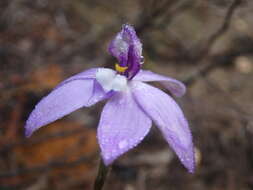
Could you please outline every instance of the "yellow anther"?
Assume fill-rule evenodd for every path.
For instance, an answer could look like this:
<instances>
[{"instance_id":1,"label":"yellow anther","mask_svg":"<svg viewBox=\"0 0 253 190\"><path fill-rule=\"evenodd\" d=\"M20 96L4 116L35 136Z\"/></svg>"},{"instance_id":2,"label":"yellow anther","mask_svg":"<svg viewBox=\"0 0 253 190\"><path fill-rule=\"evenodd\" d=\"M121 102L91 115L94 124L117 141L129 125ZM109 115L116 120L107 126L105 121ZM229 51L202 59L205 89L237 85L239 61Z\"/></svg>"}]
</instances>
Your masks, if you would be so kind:
<instances>
[{"instance_id":1,"label":"yellow anther","mask_svg":"<svg viewBox=\"0 0 253 190\"><path fill-rule=\"evenodd\" d=\"M118 64L115 64L115 67L116 71L121 72L121 73L125 72L128 67L123 67Z\"/></svg>"}]
</instances>

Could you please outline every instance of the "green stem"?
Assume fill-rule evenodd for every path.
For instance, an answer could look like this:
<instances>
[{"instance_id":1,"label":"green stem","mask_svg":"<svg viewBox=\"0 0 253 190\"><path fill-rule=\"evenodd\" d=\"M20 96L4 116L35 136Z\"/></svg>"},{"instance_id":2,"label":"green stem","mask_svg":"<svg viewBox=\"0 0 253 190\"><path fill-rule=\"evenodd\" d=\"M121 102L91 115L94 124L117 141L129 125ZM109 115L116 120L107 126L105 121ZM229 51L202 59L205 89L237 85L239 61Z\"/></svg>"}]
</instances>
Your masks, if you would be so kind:
<instances>
[{"instance_id":1,"label":"green stem","mask_svg":"<svg viewBox=\"0 0 253 190\"><path fill-rule=\"evenodd\" d=\"M101 158L99 165L98 173L94 184L94 190L102 190L107 176L109 169L109 168L105 166Z\"/></svg>"}]
</instances>

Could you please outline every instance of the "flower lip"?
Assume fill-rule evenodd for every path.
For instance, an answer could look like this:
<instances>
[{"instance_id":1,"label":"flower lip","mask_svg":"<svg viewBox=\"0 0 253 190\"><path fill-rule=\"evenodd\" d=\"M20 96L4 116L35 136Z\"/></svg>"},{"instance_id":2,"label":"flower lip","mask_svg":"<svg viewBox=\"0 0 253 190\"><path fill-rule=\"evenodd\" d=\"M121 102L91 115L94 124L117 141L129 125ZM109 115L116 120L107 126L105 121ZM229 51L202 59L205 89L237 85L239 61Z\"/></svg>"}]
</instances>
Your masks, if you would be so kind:
<instances>
[{"instance_id":1,"label":"flower lip","mask_svg":"<svg viewBox=\"0 0 253 190\"><path fill-rule=\"evenodd\" d=\"M109 51L112 56L116 57L119 63L115 65L116 71L120 74L125 76L130 80L138 73L140 69L143 62L142 49L142 45L134 29L131 25L126 24L124 25L123 25L122 29L111 42L109 46Z\"/></svg>"},{"instance_id":2,"label":"flower lip","mask_svg":"<svg viewBox=\"0 0 253 190\"><path fill-rule=\"evenodd\" d=\"M110 69L104 68L99 68L96 74L96 78L97 82L101 85L105 92L108 92L112 90L117 91L125 91L127 88L127 79L124 75L120 75L118 74L114 71Z\"/></svg>"}]
</instances>

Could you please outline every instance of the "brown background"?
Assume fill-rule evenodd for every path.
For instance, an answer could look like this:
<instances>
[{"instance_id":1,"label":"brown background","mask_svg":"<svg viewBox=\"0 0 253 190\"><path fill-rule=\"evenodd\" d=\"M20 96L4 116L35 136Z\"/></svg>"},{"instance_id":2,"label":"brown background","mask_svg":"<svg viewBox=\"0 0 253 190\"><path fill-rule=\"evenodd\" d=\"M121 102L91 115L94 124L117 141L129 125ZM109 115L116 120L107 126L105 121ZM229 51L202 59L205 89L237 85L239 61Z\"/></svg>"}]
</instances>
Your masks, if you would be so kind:
<instances>
[{"instance_id":1,"label":"brown background","mask_svg":"<svg viewBox=\"0 0 253 190\"><path fill-rule=\"evenodd\" d=\"M144 68L182 80L187 84L188 92L183 98L176 99L183 109L190 123L196 148L197 166L195 174L189 174L183 167L155 127L140 145L116 161L113 166L105 188L109 190L192 190L248 190L253 188L253 123L252 119L253 105L253 2L249 0L131 0L124 1L109 0L0 0L0 190L24 189L31 190L68 190L91 189L96 174L99 157L99 151L96 139L96 128L103 102L89 109L82 109L38 131L29 139L24 138L24 122L37 102L62 80L85 69L100 66L113 67L116 60L108 55L107 46L124 22L134 25L143 44L145 60Z\"/></svg>"}]
</instances>

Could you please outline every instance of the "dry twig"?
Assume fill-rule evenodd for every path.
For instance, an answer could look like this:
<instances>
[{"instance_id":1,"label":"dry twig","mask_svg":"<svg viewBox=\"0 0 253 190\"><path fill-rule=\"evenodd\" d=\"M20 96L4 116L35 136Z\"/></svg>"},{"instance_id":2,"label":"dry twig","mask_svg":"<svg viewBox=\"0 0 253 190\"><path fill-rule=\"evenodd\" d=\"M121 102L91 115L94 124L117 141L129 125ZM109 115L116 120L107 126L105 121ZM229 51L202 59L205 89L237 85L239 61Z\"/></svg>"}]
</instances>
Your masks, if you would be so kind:
<instances>
[{"instance_id":1,"label":"dry twig","mask_svg":"<svg viewBox=\"0 0 253 190\"><path fill-rule=\"evenodd\" d=\"M218 29L218 30L213 33L209 38L207 41L206 45L200 53L200 54L196 56L193 60L195 63L200 62L205 58L206 58L210 50L218 39L223 35L226 33L230 26L232 18L236 10L241 4L242 1L240 0L234 0L229 7L226 13L223 21L221 25ZM219 66L218 62L208 62L208 63L202 66L191 73L186 77L181 80L187 84L187 85L191 85L197 79L201 76L205 75L211 71Z\"/></svg>"}]
</instances>

